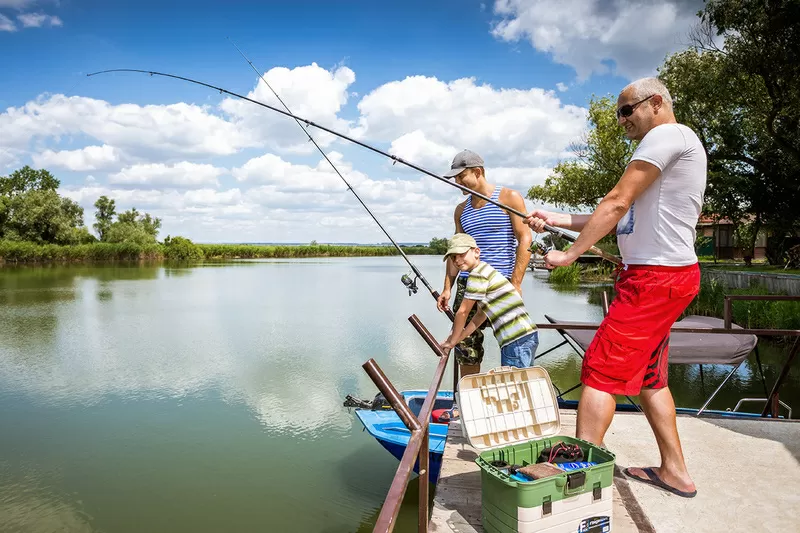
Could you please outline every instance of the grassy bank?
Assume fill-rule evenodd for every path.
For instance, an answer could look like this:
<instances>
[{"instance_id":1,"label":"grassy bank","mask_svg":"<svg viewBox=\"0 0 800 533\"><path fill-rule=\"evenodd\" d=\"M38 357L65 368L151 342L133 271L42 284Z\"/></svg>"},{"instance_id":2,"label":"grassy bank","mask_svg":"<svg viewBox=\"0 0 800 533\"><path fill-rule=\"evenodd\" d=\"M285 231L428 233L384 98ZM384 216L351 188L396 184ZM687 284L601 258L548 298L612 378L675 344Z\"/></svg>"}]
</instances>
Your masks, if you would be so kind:
<instances>
[{"instance_id":1,"label":"grassy bank","mask_svg":"<svg viewBox=\"0 0 800 533\"><path fill-rule=\"evenodd\" d=\"M171 246L160 243L142 245L134 243L97 243L78 245L41 245L28 242L0 241L0 264L40 263L57 262L97 262L143 260L156 261L167 259L185 260L255 258L294 258L327 257L382 256L399 255L398 251L391 246L293 245L282 245L194 244L184 239L177 242L177 238ZM403 248L404 253L411 255L432 254L438 253L427 246L408 246Z\"/></svg>"},{"instance_id":2,"label":"grassy bank","mask_svg":"<svg viewBox=\"0 0 800 533\"><path fill-rule=\"evenodd\" d=\"M345 257L368 256L384 256L399 255L397 249L392 246L355 246L333 245L232 245L200 244L196 245L202 250L206 259L253 258L293 258L316 257ZM427 246L402 246L403 252L409 255L427 255L436 253Z\"/></svg>"},{"instance_id":3,"label":"grassy bank","mask_svg":"<svg viewBox=\"0 0 800 533\"><path fill-rule=\"evenodd\" d=\"M732 305L733 322L740 326L748 328L784 329L800 329L800 302L782 301L777 302L757 301L735 301ZM701 281L700 292L687 309L682 316L691 315L711 316L723 319L724 313L724 295L757 295L770 294L766 288L756 285L746 289L739 289L729 288L715 280L709 280L704 277ZM609 302L615 295L612 285L605 287L594 287L589 290L589 303L601 305L601 297L603 290L607 291L609 296Z\"/></svg>"},{"instance_id":4,"label":"grassy bank","mask_svg":"<svg viewBox=\"0 0 800 533\"><path fill-rule=\"evenodd\" d=\"M608 282L612 281L614 266L605 262L594 264L584 264L574 263L565 267L558 267L552 270L548 278L551 283L561 286L576 286L581 283L593 283Z\"/></svg>"},{"instance_id":5,"label":"grassy bank","mask_svg":"<svg viewBox=\"0 0 800 533\"><path fill-rule=\"evenodd\" d=\"M27 242L7 241L0 241L0 264L33 263L62 262L91 262L114 261L147 260L156 260L164 258L164 246L159 244L142 245L134 243L98 243L75 245L59 245L49 244L41 245Z\"/></svg>"}]
</instances>

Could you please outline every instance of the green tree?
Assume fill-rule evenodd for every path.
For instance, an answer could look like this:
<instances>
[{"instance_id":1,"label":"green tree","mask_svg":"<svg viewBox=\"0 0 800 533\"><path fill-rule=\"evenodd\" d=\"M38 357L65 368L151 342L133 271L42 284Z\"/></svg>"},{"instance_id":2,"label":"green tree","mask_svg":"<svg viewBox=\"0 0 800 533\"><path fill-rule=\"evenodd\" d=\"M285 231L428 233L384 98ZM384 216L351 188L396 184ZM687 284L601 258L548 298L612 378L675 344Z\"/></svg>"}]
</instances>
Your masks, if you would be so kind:
<instances>
[{"instance_id":1,"label":"green tree","mask_svg":"<svg viewBox=\"0 0 800 533\"><path fill-rule=\"evenodd\" d=\"M727 66L730 71L758 80L767 96L764 102L767 113L759 115L767 132L786 157L793 158L796 164L800 163L800 81L800 2L792 0L708 0L704 9L700 14L703 24L696 43L705 48L725 55ZM717 48L710 37L714 34L725 37L724 49Z\"/></svg>"},{"instance_id":2,"label":"green tree","mask_svg":"<svg viewBox=\"0 0 800 533\"><path fill-rule=\"evenodd\" d=\"M126 223L137 224L140 214L137 209L134 207L120 214L119 213L117 221L120 223Z\"/></svg>"},{"instance_id":3,"label":"green tree","mask_svg":"<svg viewBox=\"0 0 800 533\"><path fill-rule=\"evenodd\" d=\"M154 244L157 240L139 224L127 222L116 222L109 227L106 233L105 238L106 242L114 243L129 242L135 243L141 245Z\"/></svg>"},{"instance_id":4,"label":"green tree","mask_svg":"<svg viewBox=\"0 0 800 533\"><path fill-rule=\"evenodd\" d=\"M109 226L104 235L104 239L108 242L134 242L141 245L156 243L158 232L161 226L161 219L152 217L149 213L142 214L134 207L129 210L121 213L117 215L117 221Z\"/></svg>"},{"instance_id":5,"label":"green tree","mask_svg":"<svg viewBox=\"0 0 800 533\"><path fill-rule=\"evenodd\" d=\"M593 96L589 104L588 116L590 127L580 142L573 144L570 148L577 158L557 164L542 186L532 186L526 195L529 199L553 204L559 207L570 207L582 209L593 209L606 194L611 190L622 175L634 150L634 145L624 136L624 130L618 123L615 116L616 97L607 96L598 98Z\"/></svg>"},{"instance_id":6,"label":"green tree","mask_svg":"<svg viewBox=\"0 0 800 533\"><path fill-rule=\"evenodd\" d=\"M32 189L20 193L16 193L11 197L6 199L4 221L3 225L0 229L0 237L9 240L29 241L37 243L72 244L79 242L82 237L80 232L76 233L83 225L83 208L70 199L60 197L55 190Z\"/></svg>"},{"instance_id":7,"label":"green tree","mask_svg":"<svg viewBox=\"0 0 800 533\"><path fill-rule=\"evenodd\" d=\"M96 211L95 215L96 221L93 226L97 232L100 240L104 241L108 230L113 222L113 218L116 213L115 200L111 199L104 195L102 195L94 204Z\"/></svg>"},{"instance_id":8,"label":"green tree","mask_svg":"<svg viewBox=\"0 0 800 533\"><path fill-rule=\"evenodd\" d=\"M161 227L161 220L158 218L153 218L149 213L145 213L139 220L139 224L143 227L148 234L152 235L154 239L157 238L158 233Z\"/></svg>"},{"instance_id":9,"label":"green tree","mask_svg":"<svg viewBox=\"0 0 800 533\"><path fill-rule=\"evenodd\" d=\"M10 197L4 195L0 195L0 239L2 239L6 230L8 221L11 214L11 201Z\"/></svg>"},{"instance_id":10,"label":"green tree","mask_svg":"<svg viewBox=\"0 0 800 533\"><path fill-rule=\"evenodd\" d=\"M83 228L83 209L76 202L60 196L57 191L60 183L50 172L44 169L34 170L29 165L0 178L0 239L35 242L40 243L71 244L86 241L88 231Z\"/></svg>"},{"instance_id":11,"label":"green tree","mask_svg":"<svg viewBox=\"0 0 800 533\"><path fill-rule=\"evenodd\" d=\"M448 244L448 240L445 238L441 238L433 237L430 242L428 246L438 255L442 255L447 252Z\"/></svg>"},{"instance_id":12,"label":"green tree","mask_svg":"<svg viewBox=\"0 0 800 533\"><path fill-rule=\"evenodd\" d=\"M60 181L53 176L49 171L42 169L36 170L26 165L26 166L13 172L8 177L0 177L0 195L10 197L25 193L32 190L51 191L55 191L60 185Z\"/></svg>"}]
</instances>

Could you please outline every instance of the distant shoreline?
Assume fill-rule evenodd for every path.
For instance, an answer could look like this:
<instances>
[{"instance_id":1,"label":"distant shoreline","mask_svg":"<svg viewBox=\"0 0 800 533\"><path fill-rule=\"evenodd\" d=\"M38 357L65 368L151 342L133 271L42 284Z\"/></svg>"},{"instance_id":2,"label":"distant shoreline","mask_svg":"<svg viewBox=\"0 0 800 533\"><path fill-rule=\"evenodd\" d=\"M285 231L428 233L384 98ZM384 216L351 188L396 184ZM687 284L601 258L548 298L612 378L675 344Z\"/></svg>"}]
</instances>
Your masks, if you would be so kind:
<instances>
[{"instance_id":1,"label":"distant shoreline","mask_svg":"<svg viewBox=\"0 0 800 533\"><path fill-rule=\"evenodd\" d=\"M16 265L54 263L98 263L120 261L156 261L169 260L168 247L160 243L142 245L134 243L98 243L71 245L38 244L28 242L0 241L0 265ZM399 255L397 249L390 245L300 244L195 244L196 248L203 253L199 260L230 259L283 258L385 256ZM403 252L410 255L436 255L442 252L425 245L401 245Z\"/></svg>"}]
</instances>

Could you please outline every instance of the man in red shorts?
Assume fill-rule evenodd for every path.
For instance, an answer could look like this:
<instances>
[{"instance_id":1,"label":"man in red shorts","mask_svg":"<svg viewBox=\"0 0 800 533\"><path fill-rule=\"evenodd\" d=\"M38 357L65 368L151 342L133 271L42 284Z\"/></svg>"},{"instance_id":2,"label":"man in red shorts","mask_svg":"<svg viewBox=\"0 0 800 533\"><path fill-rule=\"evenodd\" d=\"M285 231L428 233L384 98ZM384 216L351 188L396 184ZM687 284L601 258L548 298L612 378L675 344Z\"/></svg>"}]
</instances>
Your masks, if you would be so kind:
<instances>
[{"instance_id":1,"label":"man in red shorts","mask_svg":"<svg viewBox=\"0 0 800 533\"><path fill-rule=\"evenodd\" d=\"M701 211L706 184L707 160L703 145L692 130L676 121L669 92L656 78L645 78L628 85L618 96L617 117L630 139L640 142L619 182L602 200L591 215L573 215L537 210L530 213L526 222L537 232L543 232L545 224L580 231L580 235L567 252L551 251L545 257L546 266L553 267L569 265L590 247L615 228L624 265L616 281L617 294L585 355L581 375L583 387L577 414L577 437L600 445L615 413L615 395L640 395L641 404L653 431L661 453L661 466L625 469L628 476L685 497L693 497L697 490L687 470L677 430L675 406L667 381L669 330L699 291L700 273L694 246L696 225Z\"/></svg>"}]
</instances>

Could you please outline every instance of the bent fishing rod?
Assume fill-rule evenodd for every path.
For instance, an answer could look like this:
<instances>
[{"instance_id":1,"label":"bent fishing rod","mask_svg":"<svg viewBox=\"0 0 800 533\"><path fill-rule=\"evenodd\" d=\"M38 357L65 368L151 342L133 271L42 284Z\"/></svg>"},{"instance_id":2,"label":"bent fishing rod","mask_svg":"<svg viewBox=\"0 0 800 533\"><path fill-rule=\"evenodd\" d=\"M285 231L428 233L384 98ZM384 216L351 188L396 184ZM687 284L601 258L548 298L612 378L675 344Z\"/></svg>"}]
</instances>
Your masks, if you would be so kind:
<instances>
[{"instance_id":1,"label":"bent fishing rod","mask_svg":"<svg viewBox=\"0 0 800 533\"><path fill-rule=\"evenodd\" d=\"M411 261L402 249L380 222L351 185L341 173L325 152L302 124L299 119L292 114L288 106L244 53L229 37L228 39L231 43L264 83L292 117L301 129L329 164L334 171L341 179L368 213L405 260L408 264L415 276L413 280L405 273L400 279L409 291L409 295L417 292L418 288L416 284L417 277L430 292L434 299L438 301L440 295L428 282L421 272ZM450 309L446 309L445 312L450 320L454 321L454 314Z\"/></svg>"},{"instance_id":2,"label":"bent fishing rod","mask_svg":"<svg viewBox=\"0 0 800 533\"><path fill-rule=\"evenodd\" d=\"M306 124L306 127L312 126L393 160L393 164L400 163L411 168L471 194L497 206L524 219L528 218L526 214L480 193L434 173L417 165L341 133L289 112L208 83L185 77L167 73L137 69L110 69L87 74L87 77L108 73L119 72L129 72L140 73L176 79L213 89L223 94L227 94L255 104ZM593 245L587 250L617 265L621 264L621 259L600 249ZM546 224L543 229L574 243L577 238L560 229Z\"/></svg>"}]
</instances>

